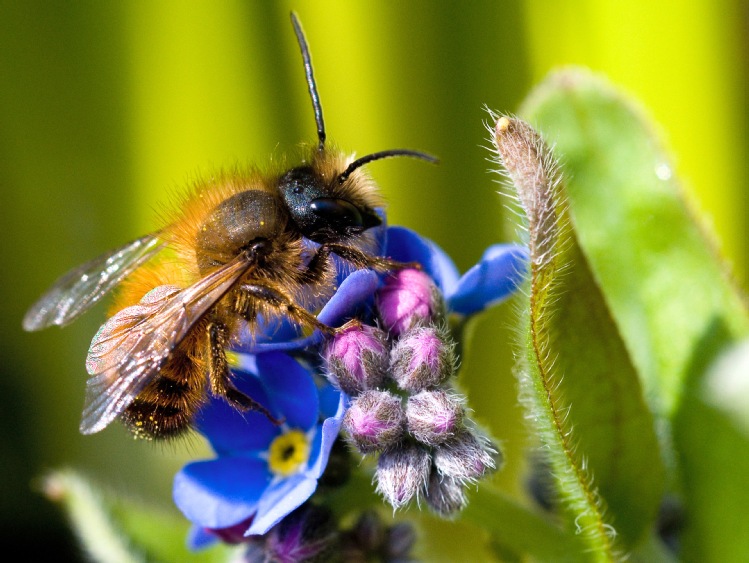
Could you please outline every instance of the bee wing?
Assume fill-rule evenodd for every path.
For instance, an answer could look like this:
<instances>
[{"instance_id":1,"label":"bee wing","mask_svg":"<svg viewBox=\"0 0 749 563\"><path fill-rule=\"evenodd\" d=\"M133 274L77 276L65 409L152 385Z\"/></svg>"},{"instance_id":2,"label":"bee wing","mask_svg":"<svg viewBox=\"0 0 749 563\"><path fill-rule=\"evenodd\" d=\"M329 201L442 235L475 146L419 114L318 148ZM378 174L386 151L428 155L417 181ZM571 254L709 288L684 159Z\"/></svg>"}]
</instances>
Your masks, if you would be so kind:
<instances>
[{"instance_id":1,"label":"bee wing","mask_svg":"<svg viewBox=\"0 0 749 563\"><path fill-rule=\"evenodd\" d=\"M154 234L149 234L114 250L108 252L72 270L57 280L52 286L28 311L23 320L23 328L27 331L35 331L54 325L63 326L73 321L90 308L115 286L136 269L149 259L166 244Z\"/></svg>"},{"instance_id":2,"label":"bee wing","mask_svg":"<svg viewBox=\"0 0 749 563\"><path fill-rule=\"evenodd\" d=\"M101 431L128 407L159 371L170 354L187 335L192 327L221 299L254 263L243 255L203 278L195 284L182 290L173 286L161 286L148 293L137 306L127 307L109 319L94 338L86 362L88 372L91 376L87 382L86 398L80 430L84 435Z\"/></svg>"}]
</instances>

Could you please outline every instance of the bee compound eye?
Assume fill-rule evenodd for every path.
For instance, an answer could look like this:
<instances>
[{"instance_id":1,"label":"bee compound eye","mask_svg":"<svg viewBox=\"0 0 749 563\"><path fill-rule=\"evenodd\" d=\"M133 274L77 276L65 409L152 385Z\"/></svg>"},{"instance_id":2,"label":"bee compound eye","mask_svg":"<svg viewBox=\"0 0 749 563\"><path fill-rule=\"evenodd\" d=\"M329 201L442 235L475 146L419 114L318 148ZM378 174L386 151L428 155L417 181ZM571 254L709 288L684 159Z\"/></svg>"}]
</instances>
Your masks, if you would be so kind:
<instances>
[{"instance_id":1,"label":"bee compound eye","mask_svg":"<svg viewBox=\"0 0 749 563\"><path fill-rule=\"evenodd\" d=\"M333 198L316 198L310 203L310 207L314 214L333 227L364 227L365 225L362 215L359 209L349 202L341 199Z\"/></svg>"},{"instance_id":2,"label":"bee compound eye","mask_svg":"<svg viewBox=\"0 0 749 563\"><path fill-rule=\"evenodd\" d=\"M361 214L355 205L345 200L341 199L323 197L319 197L310 203L310 207L315 214L320 218L335 224L339 224L343 226L362 227L364 224Z\"/></svg>"}]
</instances>

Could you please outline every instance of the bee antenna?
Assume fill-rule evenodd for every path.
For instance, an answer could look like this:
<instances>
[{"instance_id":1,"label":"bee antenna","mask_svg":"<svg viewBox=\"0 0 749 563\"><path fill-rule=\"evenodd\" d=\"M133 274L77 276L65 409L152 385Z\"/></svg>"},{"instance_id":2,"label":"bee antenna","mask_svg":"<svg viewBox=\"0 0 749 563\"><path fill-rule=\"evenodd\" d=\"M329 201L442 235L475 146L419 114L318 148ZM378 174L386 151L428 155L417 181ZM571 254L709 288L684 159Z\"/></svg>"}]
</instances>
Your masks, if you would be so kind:
<instances>
[{"instance_id":1,"label":"bee antenna","mask_svg":"<svg viewBox=\"0 0 749 563\"><path fill-rule=\"evenodd\" d=\"M309 48L303 31L300 23L294 11L290 14L293 27L300 47L303 60L308 88L314 111L320 150L324 148L326 136L323 115L314 75Z\"/></svg>"},{"instance_id":2,"label":"bee antenna","mask_svg":"<svg viewBox=\"0 0 749 563\"><path fill-rule=\"evenodd\" d=\"M341 184L358 168L376 160L398 156L406 156L420 159L437 164L439 161L436 157L417 151L405 149L393 149L375 153L361 157L350 164L338 177L338 183Z\"/></svg>"}]
</instances>

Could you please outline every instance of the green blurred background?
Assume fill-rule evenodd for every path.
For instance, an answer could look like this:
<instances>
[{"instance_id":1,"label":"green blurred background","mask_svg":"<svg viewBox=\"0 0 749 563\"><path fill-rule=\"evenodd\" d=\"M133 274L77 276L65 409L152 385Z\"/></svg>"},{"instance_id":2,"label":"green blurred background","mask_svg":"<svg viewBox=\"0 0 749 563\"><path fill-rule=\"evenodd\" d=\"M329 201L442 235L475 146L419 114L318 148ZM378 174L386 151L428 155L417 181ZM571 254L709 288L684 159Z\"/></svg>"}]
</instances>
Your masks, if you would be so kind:
<instances>
[{"instance_id":1,"label":"green blurred background","mask_svg":"<svg viewBox=\"0 0 749 563\"><path fill-rule=\"evenodd\" d=\"M186 459L207 453L199 439L162 446L134 441L118 424L90 438L77 434L85 381L84 359L90 339L104 318L103 305L66 329L26 335L19 326L26 308L64 271L158 226L156 215L172 194L198 174L239 162L263 162L294 151L301 140L315 141L314 122L297 47L287 13L296 9L310 41L329 139L359 154L400 147L420 149L441 157L438 167L403 158L370 166L390 205L390 221L416 229L445 247L463 271L476 261L487 245L516 237L490 168L484 106L513 113L525 95L553 66L582 63L604 73L645 103L675 154L687 195L746 289L749 267L747 252L747 37L749 30L748 0L615 2L611 1L351 2L89 2L0 2L0 206L4 223L2 243L2 335L0 369L0 541L67 560L76 556L59 510L38 493L38 479L48 468L78 467L114 490L170 509L171 476ZM524 434L511 371L511 306L503 306L478 320L461 378L477 416L506 447L508 463L496 482L508 492L522 496ZM433 553L451 535L433 533ZM464 539L480 532L464 528Z\"/></svg>"}]
</instances>

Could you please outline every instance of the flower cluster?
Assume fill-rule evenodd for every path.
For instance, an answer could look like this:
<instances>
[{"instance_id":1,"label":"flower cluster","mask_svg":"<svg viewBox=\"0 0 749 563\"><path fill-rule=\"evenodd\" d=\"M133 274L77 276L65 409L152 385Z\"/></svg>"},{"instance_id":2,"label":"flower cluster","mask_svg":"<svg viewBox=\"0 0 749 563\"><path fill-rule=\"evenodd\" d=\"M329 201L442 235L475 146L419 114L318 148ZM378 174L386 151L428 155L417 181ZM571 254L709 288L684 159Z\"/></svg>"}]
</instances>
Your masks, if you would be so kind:
<instances>
[{"instance_id":1,"label":"flower cluster","mask_svg":"<svg viewBox=\"0 0 749 563\"><path fill-rule=\"evenodd\" d=\"M258 412L240 413L220 399L211 399L195 422L216 453L216 458L188 463L174 479L174 502L194 525L191 546L199 547L217 540L247 544L247 560L302 560L321 557L332 545L364 553L391 552L405 558L412 542L412 532L396 527L354 546L352 541L374 527L372 517L362 517L350 531L340 531L335 519L323 510L328 482L340 484L349 467L336 456L334 446L342 425L348 442L361 454L378 453L377 483L380 493L396 508L421 495L436 512L447 516L465 506L464 486L498 465L498 451L470 422L462 399L451 386L458 361L447 319L455 325L513 293L523 276L527 251L514 245L491 246L478 264L461 277L452 262L436 245L407 229L392 227L383 231L382 253L399 261L420 265L382 277L370 270L341 271L338 290L319 312L318 319L329 326L341 327L334 338L327 340L318 332L301 337L287 326L273 326L271 338L242 339L235 351L234 371L237 388L263 405L280 425Z\"/></svg>"},{"instance_id":2,"label":"flower cluster","mask_svg":"<svg viewBox=\"0 0 749 563\"><path fill-rule=\"evenodd\" d=\"M375 295L376 311L379 322L387 331L357 322L351 323L329 341L323 352L329 379L353 398L343 421L346 438L362 454L379 453L376 475L377 489L394 508L399 508L415 497L423 496L430 507L440 515L450 516L465 506L464 485L480 478L498 466L499 450L473 428L466 415L463 398L452 389L450 381L457 368L456 347L446 325L444 300L436 285L426 273L415 269L405 269L390 275Z\"/></svg>"}]
</instances>

